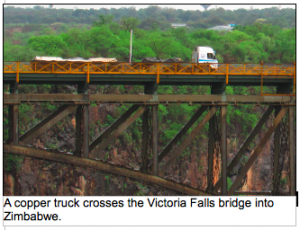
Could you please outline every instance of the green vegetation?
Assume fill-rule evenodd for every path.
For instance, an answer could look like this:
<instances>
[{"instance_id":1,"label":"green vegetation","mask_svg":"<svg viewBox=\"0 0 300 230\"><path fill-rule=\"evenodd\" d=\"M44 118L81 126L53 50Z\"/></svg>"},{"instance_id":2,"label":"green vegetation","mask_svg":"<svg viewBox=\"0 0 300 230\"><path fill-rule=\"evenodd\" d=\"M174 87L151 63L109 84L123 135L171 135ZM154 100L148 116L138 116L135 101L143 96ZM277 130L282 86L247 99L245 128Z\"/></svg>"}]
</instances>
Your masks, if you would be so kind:
<instances>
[{"instance_id":1,"label":"green vegetation","mask_svg":"<svg viewBox=\"0 0 300 230\"><path fill-rule=\"evenodd\" d=\"M216 50L219 63L258 63L262 60L266 63L292 63L295 59L295 28L290 29L282 29L278 26L264 23L260 21L250 25L242 26L238 26L231 32L218 31L202 29L184 28L169 28L161 31L159 28L148 30L138 28L140 21L135 18L122 18L117 22L113 20L113 15L99 15L99 19L94 22L91 28L84 27L78 28L73 28L65 27L61 30L55 29L52 24L43 30L43 34L31 32L25 32L26 25L20 26L19 30L6 28L4 34L4 61L28 61L38 55L56 56L60 56L64 58L79 57L87 58L100 56L105 57L116 57L118 61L128 61L129 49L130 29L134 29L133 48L133 61L139 61L144 57L152 57L163 58L178 57L182 58L185 62L189 62L191 58L191 53L195 46L199 45L212 47ZM52 33L45 33L46 29L54 31ZM41 29L38 25L34 29ZM11 30L16 32L12 33Z\"/></svg>"},{"instance_id":2,"label":"green vegetation","mask_svg":"<svg viewBox=\"0 0 300 230\"><path fill-rule=\"evenodd\" d=\"M23 156L13 155L15 154L4 153L3 160L4 161L3 164L5 170L8 171L16 170L16 171L20 169L21 165L21 160L22 162L24 158Z\"/></svg>"}]
</instances>

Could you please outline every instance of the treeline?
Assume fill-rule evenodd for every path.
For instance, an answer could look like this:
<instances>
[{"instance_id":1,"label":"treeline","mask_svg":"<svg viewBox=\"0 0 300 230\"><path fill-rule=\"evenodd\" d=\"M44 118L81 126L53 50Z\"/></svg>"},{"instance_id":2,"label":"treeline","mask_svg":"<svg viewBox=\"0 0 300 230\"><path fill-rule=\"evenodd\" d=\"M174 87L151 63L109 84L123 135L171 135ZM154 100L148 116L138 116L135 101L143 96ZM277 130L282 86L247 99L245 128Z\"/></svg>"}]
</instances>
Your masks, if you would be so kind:
<instances>
[{"instance_id":1,"label":"treeline","mask_svg":"<svg viewBox=\"0 0 300 230\"><path fill-rule=\"evenodd\" d=\"M216 50L219 63L258 63L262 60L266 63L293 63L295 59L295 49L296 39L295 28L291 29L284 29L261 22L257 22L252 25L244 26L238 26L231 32L219 31L200 29L178 28L172 28L162 31L158 29L148 30L143 30L138 28L139 24L138 20L132 17L124 19L118 23L113 20L113 16L100 15L98 20L94 22L92 27L70 28L66 27L63 32L58 32L48 27L43 30L50 32L43 35L34 36L32 32L26 35L26 33L15 32L13 35L26 37L19 44L14 43L14 37L8 37L4 33L4 61L28 61L38 55L59 56L64 58L79 57L87 58L94 57L116 57L118 61L128 61L129 54L130 34L130 29L134 29L133 44L133 61L138 62L144 57L170 58L177 57L181 58L186 62L190 61L192 52L196 46L211 46Z\"/></svg>"},{"instance_id":2,"label":"treeline","mask_svg":"<svg viewBox=\"0 0 300 230\"><path fill-rule=\"evenodd\" d=\"M221 8L215 8L205 11L195 10L193 11L189 10L185 11L180 9L164 8L157 6L150 6L147 8L136 10L135 7L123 8L115 9L117 8L106 9L105 7L100 9L91 9L87 10L83 9L59 9L45 8L40 6L36 6L33 8L22 8L9 6L4 8L4 24L19 23L36 23L52 24L58 22L64 23L89 24L91 25L96 19L97 21L99 15L114 15L114 20L118 22L121 18L132 17L138 19L140 23L139 26L140 29L149 30L155 28L163 29L163 30L171 27L171 23L187 23L188 26L192 28L207 28L218 25L226 25L229 23L234 23L243 26L252 24L258 19L265 19L266 23L283 28L295 28L295 9L286 8L280 10L276 7L263 9L254 9L252 10L240 9L232 11ZM195 9L200 8L200 5L195 5Z\"/></svg>"}]
</instances>

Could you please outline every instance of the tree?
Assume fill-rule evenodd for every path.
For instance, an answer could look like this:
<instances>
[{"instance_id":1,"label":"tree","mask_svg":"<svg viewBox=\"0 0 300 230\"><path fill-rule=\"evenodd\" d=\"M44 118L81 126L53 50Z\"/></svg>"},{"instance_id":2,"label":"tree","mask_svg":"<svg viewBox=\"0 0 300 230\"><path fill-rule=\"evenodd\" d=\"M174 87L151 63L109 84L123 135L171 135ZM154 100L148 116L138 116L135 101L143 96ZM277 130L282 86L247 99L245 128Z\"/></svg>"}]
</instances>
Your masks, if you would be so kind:
<instances>
[{"instance_id":1,"label":"tree","mask_svg":"<svg viewBox=\"0 0 300 230\"><path fill-rule=\"evenodd\" d=\"M27 46L12 45L6 42L4 44L4 51L3 55L4 57L4 61L28 61L32 60L35 56L44 55L44 53L35 51L29 47Z\"/></svg>"},{"instance_id":2,"label":"tree","mask_svg":"<svg viewBox=\"0 0 300 230\"><path fill-rule=\"evenodd\" d=\"M87 37L89 37L88 46L94 54L99 55L104 57L108 57L113 54L113 49L118 46L118 44L120 40L120 38L112 33L108 26L103 26L99 27L94 27L87 33Z\"/></svg>"},{"instance_id":3,"label":"tree","mask_svg":"<svg viewBox=\"0 0 300 230\"><path fill-rule=\"evenodd\" d=\"M284 30L280 31L276 36L275 34L275 40L276 48L274 51L275 53L278 57L280 61L280 63L290 63L294 61L295 61L296 41L296 33L295 29L287 29L289 30Z\"/></svg>"},{"instance_id":4,"label":"tree","mask_svg":"<svg viewBox=\"0 0 300 230\"><path fill-rule=\"evenodd\" d=\"M255 20L255 25L256 23L261 24L263 24L268 20L263 18L259 18Z\"/></svg>"},{"instance_id":5,"label":"tree","mask_svg":"<svg viewBox=\"0 0 300 230\"><path fill-rule=\"evenodd\" d=\"M50 35L45 35L43 36L33 37L28 40L28 45L34 50L43 52L47 55L58 56L62 56L64 49L68 48L67 47L67 45L60 36Z\"/></svg>"},{"instance_id":6,"label":"tree","mask_svg":"<svg viewBox=\"0 0 300 230\"><path fill-rule=\"evenodd\" d=\"M123 17L122 19L121 17L120 24L122 28L123 29L127 31L133 30L133 29L137 28L137 27L140 23L140 22L137 18L127 17Z\"/></svg>"}]
</instances>

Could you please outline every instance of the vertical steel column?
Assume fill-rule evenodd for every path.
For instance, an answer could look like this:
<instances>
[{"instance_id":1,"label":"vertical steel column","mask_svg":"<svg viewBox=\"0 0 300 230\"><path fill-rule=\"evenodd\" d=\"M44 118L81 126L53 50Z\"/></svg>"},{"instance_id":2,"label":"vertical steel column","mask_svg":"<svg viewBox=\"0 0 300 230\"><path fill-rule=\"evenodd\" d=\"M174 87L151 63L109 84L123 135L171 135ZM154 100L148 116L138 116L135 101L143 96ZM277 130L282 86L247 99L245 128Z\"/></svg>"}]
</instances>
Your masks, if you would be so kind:
<instances>
[{"instance_id":1,"label":"vertical steel column","mask_svg":"<svg viewBox=\"0 0 300 230\"><path fill-rule=\"evenodd\" d=\"M290 194L291 196L295 196L296 194L296 164L295 145L295 138L294 123L295 119L294 114L294 109L296 109L292 106L290 106L289 109L289 149L290 167Z\"/></svg>"},{"instance_id":2,"label":"vertical steel column","mask_svg":"<svg viewBox=\"0 0 300 230\"><path fill-rule=\"evenodd\" d=\"M152 171L153 175L158 175L158 105L153 105L152 108L152 140L153 158ZM144 92L146 94L152 94L154 98L157 94L157 87L158 87L156 83L149 83L145 85Z\"/></svg>"},{"instance_id":3,"label":"vertical steel column","mask_svg":"<svg viewBox=\"0 0 300 230\"><path fill-rule=\"evenodd\" d=\"M280 141L280 122L278 126L275 131L274 136L274 149L273 168L273 179L272 194L275 195L278 193L278 189L280 177L278 170L279 168L279 159L281 142ZM277 116L281 109L281 106L276 106L275 109L275 117Z\"/></svg>"},{"instance_id":4,"label":"vertical steel column","mask_svg":"<svg viewBox=\"0 0 300 230\"><path fill-rule=\"evenodd\" d=\"M143 113L143 122L142 126L143 131L142 138L142 143L141 160L142 162L140 170L142 172L146 172L148 164L147 148L148 146L148 128L149 130L148 123L149 109Z\"/></svg>"},{"instance_id":5,"label":"vertical steel column","mask_svg":"<svg viewBox=\"0 0 300 230\"><path fill-rule=\"evenodd\" d=\"M83 156L84 158L88 158L89 156L89 105L84 105L83 108Z\"/></svg>"},{"instance_id":6,"label":"vertical steel column","mask_svg":"<svg viewBox=\"0 0 300 230\"><path fill-rule=\"evenodd\" d=\"M9 122L9 138L8 143L13 143L14 145L18 145L19 143L19 125L18 121L19 115L19 105L10 105L8 110ZM13 94L17 94L18 92L18 83L16 82L10 84L10 93Z\"/></svg>"},{"instance_id":7,"label":"vertical steel column","mask_svg":"<svg viewBox=\"0 0 300 230\"><path fill-rule=\"evenodd\" d=\"M211 192L213 191L213 161L215 149L215 144L216 140L215 133L216 126L219 125L215 122L216 120L216 114L214 114L214 115L209 121L209 134L208 153L208 162L207 181L207 186L206 191ZM226 83L227 82L224 82L220 83L216 83L212 85L211 86L211 92L212 96L214 94L221 95L219 94L225 95Z\"/></svg>"},{"instance_id":8,"label":"vertical steel column","mask_svg":"<svg viewBox=\"0 0 300 230\"><path fill-rule=\"evenodd\" d=\"M89 156L89 114L88 109L89 111L89 107L88 105L84 105L82 106L78 106L77 110L76 111L76 137L75 150L74 155L81 157L88 158ZM79 82L78 85L78 93L83 94L87 94L88 83L84 82Z\"/></svg>"},{"instance_id":9,"label":"vertical steel column","mask_svg":"<svg viewBox=\"0 0 300 230\"><path fill-rule=\"evenodd\" d=\"M152 115L153 131L152 135L153 145L153 175L158 175L158 105L154 105L153 107L152 105Z\"/></svg>"},{"instance_id":10,"label":"vertical steel column","mask_svg":"<svg viewBox=\"0 0 300 230\"><path fill-rule=\"evenodd\" d=\"M221 179L222 183L221 192L222 195L227 195L227 137L226 124L227 106L221 106L221 171Z\"/></svg>"},{"instance_id":11,"label":"vertical steel column","mask_svg":"<svg viewBox=\"0 0 300 230\"><path fill-rule=\"evenodd\" d=\"M208 162L207 181L207 190L208 192L212 192L213 186L213 158L214 152L215 138L214 134L215 126L215 115L216 117L215 113L212 118L209 121L209 133L208 152Z\"/></svg>"},{"instance_id":12,"label":"vertical steel column","mask_svg":"<svg viewBox=\"0 0 300 230\"><path fill-rule=\"evenodd\" d=\"M76 129L75 150L74 155L80 157L81 157L82 140L81 126L82 122L82 106L78 106L76 110Z\"/></svg>"}]
</instances>

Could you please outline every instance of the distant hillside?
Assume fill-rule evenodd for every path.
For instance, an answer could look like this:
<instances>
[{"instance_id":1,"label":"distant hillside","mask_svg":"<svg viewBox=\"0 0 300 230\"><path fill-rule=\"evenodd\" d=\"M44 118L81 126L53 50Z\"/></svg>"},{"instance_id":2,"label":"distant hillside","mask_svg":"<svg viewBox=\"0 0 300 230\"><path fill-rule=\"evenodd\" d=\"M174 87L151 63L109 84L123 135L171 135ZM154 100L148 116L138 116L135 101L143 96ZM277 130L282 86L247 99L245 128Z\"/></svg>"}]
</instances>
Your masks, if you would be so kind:
<instances>
[{"instance_id":1,"label":"distant hillside","mask_svg":"<svg viewBox=\"0 0 300 230\"><path fill-rule=\"evenodd\" d=\"M279 9L275 7L272 8L247 10L245 9L240 9L232 11L221 8L208 10L203 12L199 11L190 11L178 10L171 8L162 8L158 6L151 6L147 8L137 10L133 7L116 9L114 8L110 9L102 8L98 10L92 9L87 10L81 9L59 9L45 8L38 6L31 8L4 7L4 24L17 23L33 23L52 24L58 22L64 23L91 24L98 19L98 15L113 15L115 21L119 21L122 17L132 17L136 18L141 22L138 28L145 29L152 29L154 23L159 29L165 29L171 27L171 23L187 23L189 27L196 28L208 28L216 25L232 23L238 24L243 26L252 24L258 19L265 19L265 23L284 28L291 28L295 27L295 17L296 13L294 9Z\"/></svg>"}]
</instances>

